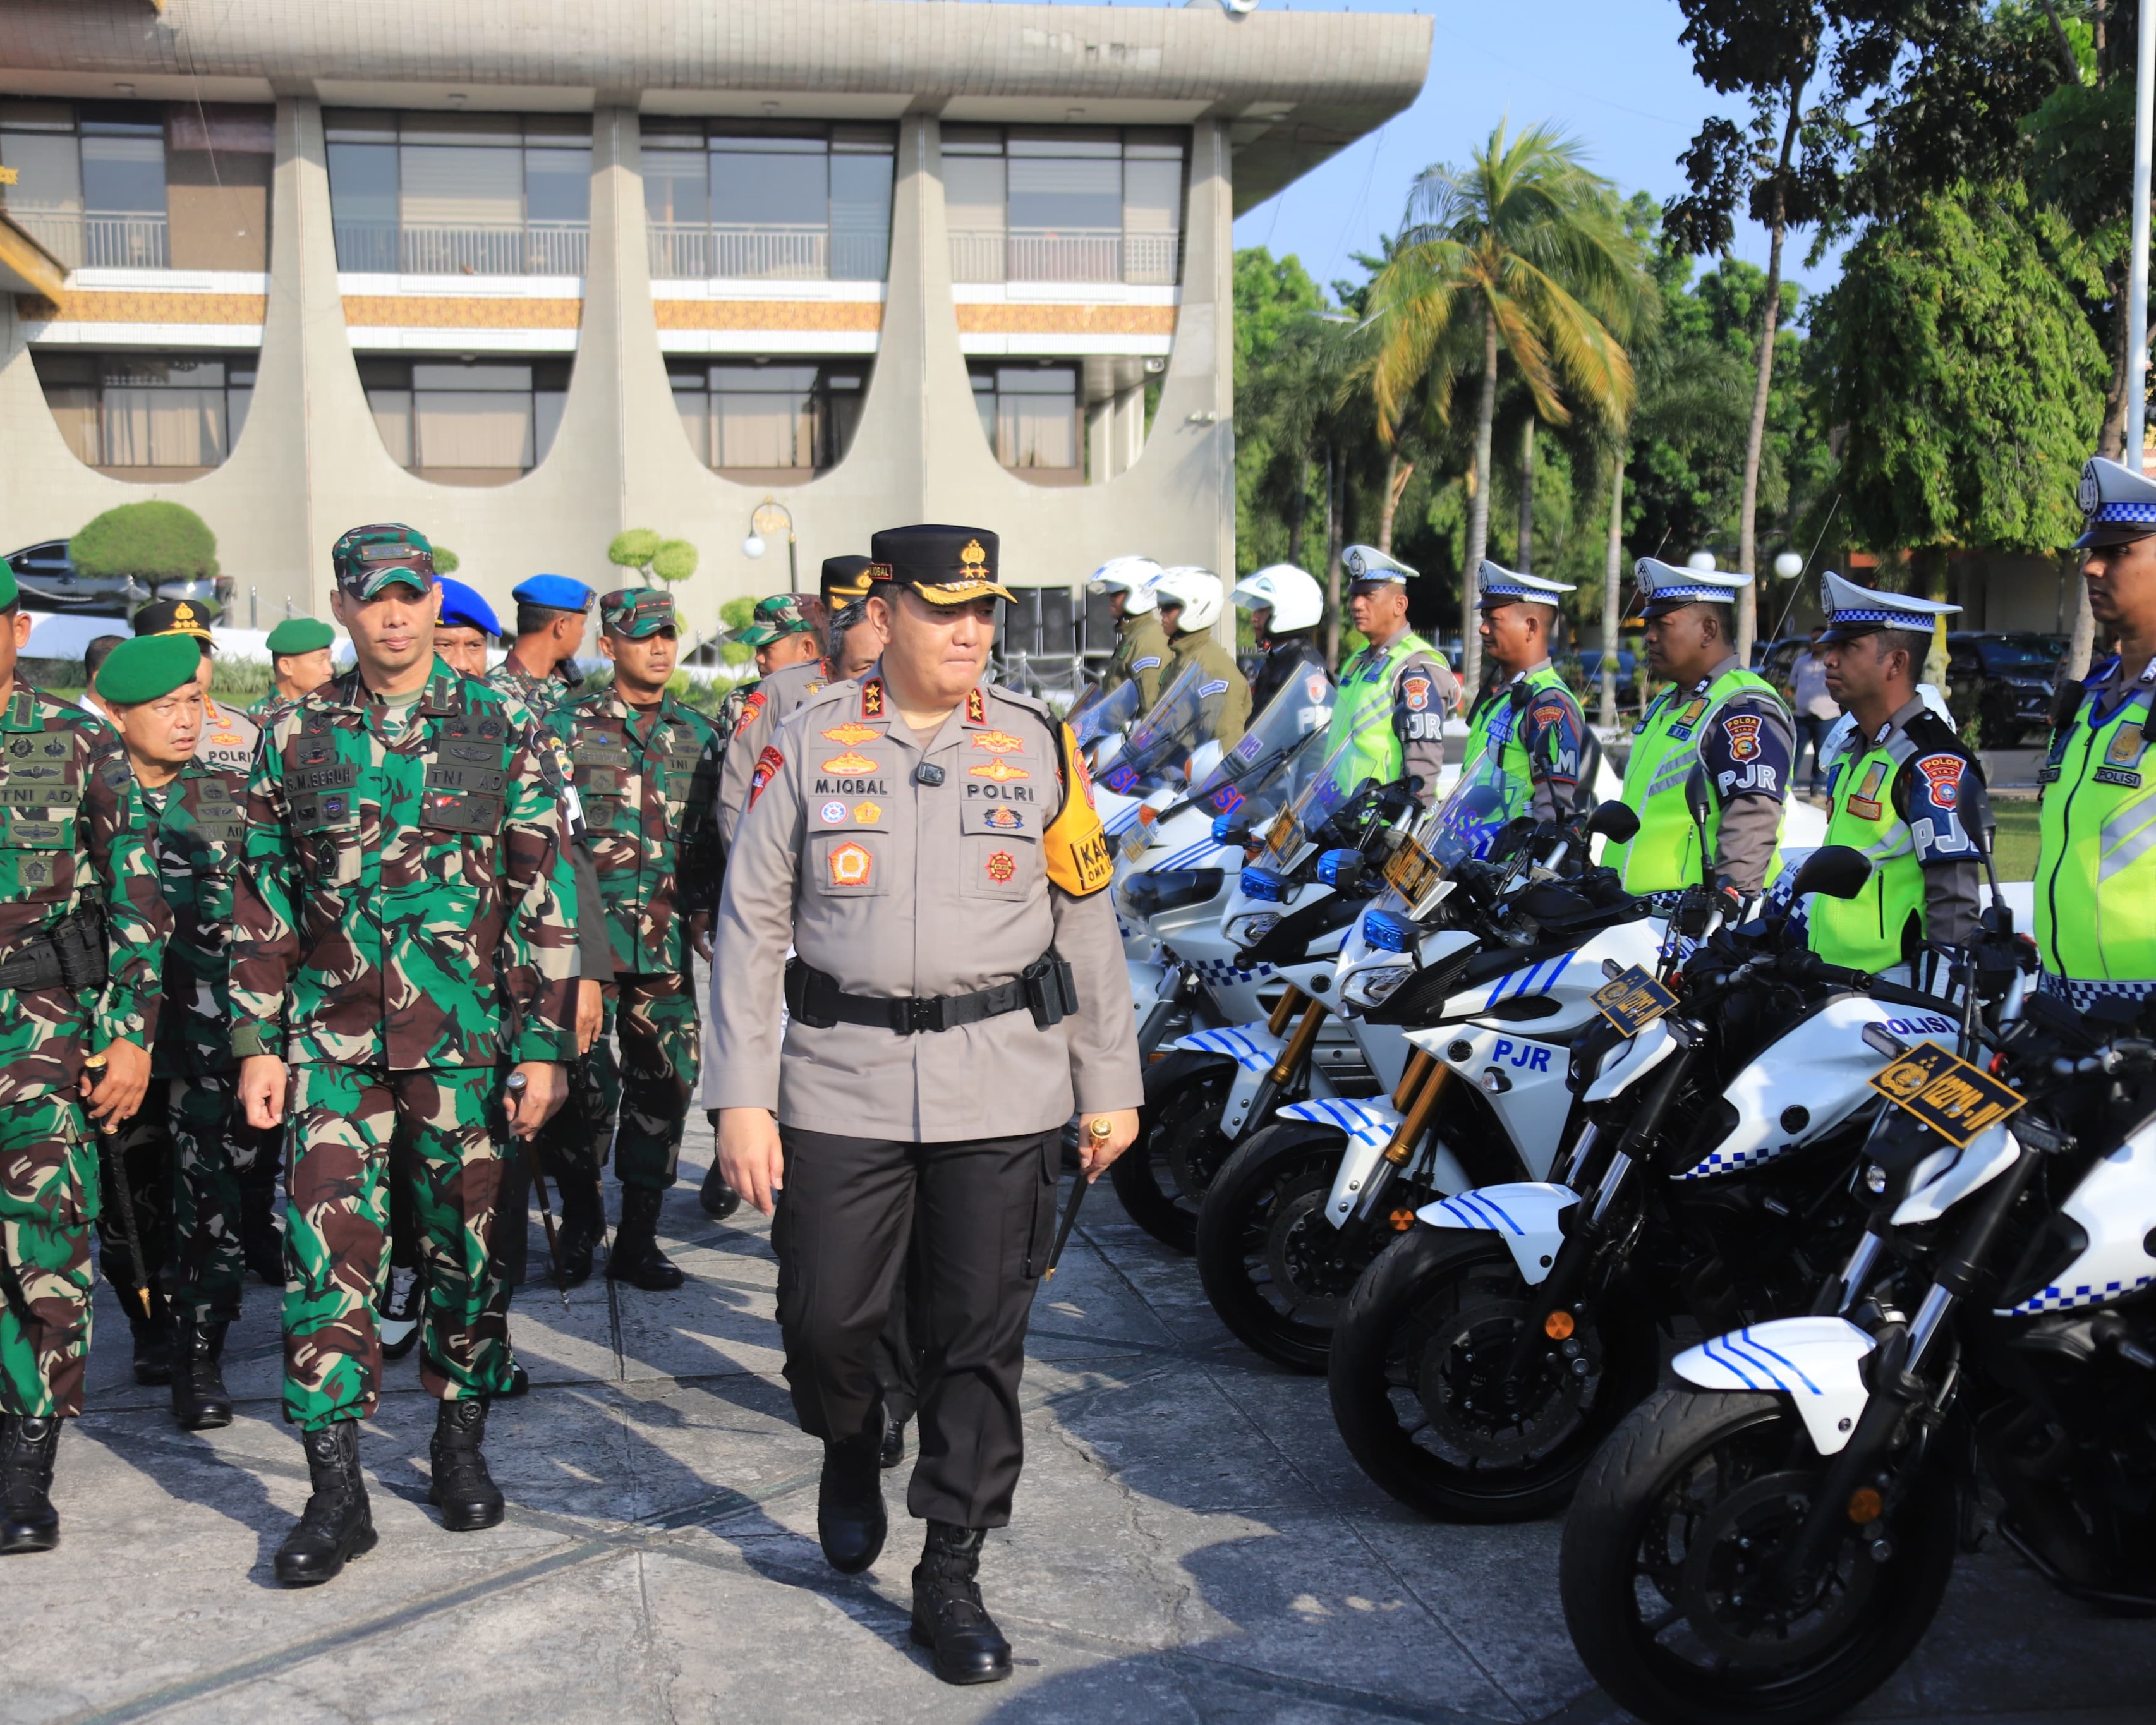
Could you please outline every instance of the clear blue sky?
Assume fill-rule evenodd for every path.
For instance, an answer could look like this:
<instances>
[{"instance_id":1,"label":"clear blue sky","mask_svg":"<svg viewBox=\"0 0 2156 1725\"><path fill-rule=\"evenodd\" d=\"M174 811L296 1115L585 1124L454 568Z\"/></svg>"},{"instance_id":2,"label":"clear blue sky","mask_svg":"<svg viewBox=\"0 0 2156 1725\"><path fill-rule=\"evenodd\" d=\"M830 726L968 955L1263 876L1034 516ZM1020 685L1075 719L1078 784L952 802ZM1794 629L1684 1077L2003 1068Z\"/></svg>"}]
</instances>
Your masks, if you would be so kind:
<instances>
[{"instance_id":1,"label":"clear blue sky","mask_svg":"<svg viewBox=\"0 0 2156 1725\"><path fill-rule=\"evenodd\" d=\"M1463 162L1502 118L1517 128L1549 119L1585 144L1593 166L1629 193L1640 189L1666 200L1685 183L1676 161L1707 114L1747 115L1740 98L1719 98L1697 81L1680 37L1684 21L1675 0L1259 0L1263 9L1422 13L1435 19L1431 73L1414 106L1236 223L1235 243L1297 255L1320 284L1359 274L1350 261L1354 252L1374 250L1378 235L1398 226L1414 177L1432 162ZM1785 248L1785 271L1810 288L1831 283L1833 260L1812 271L1802 265L1809 236L1799 233ZM1741 223L1733 253L1764 267L1768 248L1764 230ZM1181 4L1183 0L1111 0L1117 4ZM1054 0L1054 3L1100 3L1100 0Z\"/></svg>"}]
</instances>

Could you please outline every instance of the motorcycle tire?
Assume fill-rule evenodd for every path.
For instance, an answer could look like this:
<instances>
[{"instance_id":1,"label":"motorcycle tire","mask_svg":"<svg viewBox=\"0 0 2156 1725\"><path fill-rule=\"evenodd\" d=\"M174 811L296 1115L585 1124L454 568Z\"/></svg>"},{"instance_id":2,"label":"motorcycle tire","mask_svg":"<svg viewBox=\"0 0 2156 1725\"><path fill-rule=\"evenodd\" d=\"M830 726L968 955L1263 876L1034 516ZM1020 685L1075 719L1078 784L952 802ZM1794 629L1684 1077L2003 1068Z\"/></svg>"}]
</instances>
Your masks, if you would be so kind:
<instances>
[{"instance_id":1,"label":"motorcycle tire","mask_svg":"<svg viewBox=\"0 0 2156 1725\"><path fill-rule=\"evenodd\" d=\"M1585 1307L1573 1335L1539 1356L1518 1399L1503 1399L1502 1378L1534 1295L1502 1240L1493 1235L1419 1225L1392 1243L1358 1281L1333 1331L1328 1377L1335 1420L1351 1454L1372 1480L1399 1502L1432 1517L1472 1523L1537 1519L1563 1506L1601 1444L1625 1414L1656 1387L1661 1348L1651 1312L1619 1287Z\"/></svg>"},{"instance_id":2,"label":"motorcycle tire","mask_svg":"<svg viewBox=\"0 0 2156 1725\"><path fill-rule=\"evenodd\" d=\"M1220 1168L1199 1210L1196 1252L1202 1284L1217 1314L1238 1338L1262 1356L1301 1373L1325 1372L1337 1312L1383 1239L1337 1231L1325 1219L1323 1209L1345 1149L1345 1135L1336 1128L1296 1121L1276 1122L1250 1137Z\"/></svg>"},{"instance_id":3,"label":"motorcycle tire","mask_svg":"<svg viewBox=\"0 0 2156 1725\"><path fill-rule=\"evenodd\" d=\"M1892 1554L1876 1561L1864 1531L1846 1522L1824 1584L1800 1609L1770 1586L1777 1555L1800 1524L1827 1470L1793 1409L1778 1396L1661 1389L1622 1421L1582 1478L1563 1532L1559 1591L1573 1643L1589 1671L1614 1700L1652 1725L1723 1725L1753 1720L1799 1725L1837 1716L1887 1681L1928 1629L1948 1583L1957 1547L1956 1487L1942 1467L1926 1467L1907 1498L1878 1527Z\"/></svg>"},{"instance_id":4,"label":"motorcycle tire","mask_svg":"<svg viewBox=\"0 0 2156 1725\"><path fill-rule=\"evenodd\" d=\"M1127 1214L1141 1229L1161 1243L1187 1255L1195 1248L1198 1209L1213 1176L1234 1148L1234 1142L1219 1133L1219 1124L1238 1069L1232 1059L1192 1050L1176 1050L1146 1069L1137 1140L1109 1168L1109 1178Z\"/></svg>"}]
</instances>

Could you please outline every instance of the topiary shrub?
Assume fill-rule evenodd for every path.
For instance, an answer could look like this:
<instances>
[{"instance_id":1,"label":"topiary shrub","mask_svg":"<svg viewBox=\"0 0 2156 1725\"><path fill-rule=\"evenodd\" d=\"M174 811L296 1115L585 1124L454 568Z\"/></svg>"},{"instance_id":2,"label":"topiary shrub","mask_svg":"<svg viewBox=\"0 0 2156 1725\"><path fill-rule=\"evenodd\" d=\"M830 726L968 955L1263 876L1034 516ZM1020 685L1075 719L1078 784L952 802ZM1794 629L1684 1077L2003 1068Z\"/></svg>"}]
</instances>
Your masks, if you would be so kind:
<instances>
[{"instance_id":1,"label":"topiary shrub","mask_svg":"<svg viewBox=\"0 0 2156 1725\"><path fill-rule=\"evenodd\" d=\"M90 577L139 576L149 582L215 578L218 572L214 534L193 511L170 501L146 501L118 506L100 514L78 532L69 542L69 556L80 572Z\"/></svg>"},{"instance_id":2,"label":"topiary shrub","mask_svg":"<svg viewBox=\"0 0 2156 1725\"><path fill-rule=\"evenodd\" d=\"M649 566L665 542L657 532L646 527L626 530L615 536L609 545L607 554L609 562L618 566L641 572Z\"/></svg>"},{"instance_id":3,"label":"topiary shrub","mask_svg":"<svg viewBox=\"0 0 2156 1725\"><path fill-rule=\"evenodd\" d=\"M445 575L454 574L460 566L460 559L454 551L439 543L433 543L433 556L436 573Z\"/></svg>"},{"instance_id":4,"label":"topiary shrub","mask_svg":"<svg viewBox=\"0 0 2156 1725\"><path fill-rule=\"evenodd\" d=\"M686 540L674 539L665 541L658 547L649 564L649 572L662 581L673 583L686 580L693 575L698 565L699 554L696 547Z\"/></svg>"}]
</instances>

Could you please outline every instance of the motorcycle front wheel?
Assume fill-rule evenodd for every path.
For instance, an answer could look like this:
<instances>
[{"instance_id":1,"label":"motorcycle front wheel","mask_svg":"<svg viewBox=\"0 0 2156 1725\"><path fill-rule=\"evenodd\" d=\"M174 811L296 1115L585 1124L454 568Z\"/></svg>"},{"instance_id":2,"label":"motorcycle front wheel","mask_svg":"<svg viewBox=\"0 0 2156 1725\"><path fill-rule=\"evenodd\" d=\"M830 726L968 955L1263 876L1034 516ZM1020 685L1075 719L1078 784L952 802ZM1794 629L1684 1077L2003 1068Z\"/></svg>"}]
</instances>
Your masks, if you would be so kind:
<instances>
[{"instance_id":1,"label":"motorcycle front wheel","mask_svg":"<svg viewBox=\"0 0 2156 1725\"><path fill-rule=\"evenodd\" d=\"M1883 1683L1907 1658L1934 1616L1950 1576L1957 1542L1955 1488L1942 1468L1925 1468L1907 1498L1867 1529L1837 1516L1835 1543L1816 1574L1792 1585L1780 1560L1803 1525L1828 1470L1793 1409L1779 1396L1676 1389L1660 1390L1620 1425L1583 1476L1563 1533L1560 1593L1571 1639L1586 1666L1610 1696L1651 1725L1722 1725L1749 1719L1795 1725L1835 1717Z\"/></svg>"},{"instance_id":2,"label":"motorcycle front wheel","mask_svg":"<svg viewBox=\"0 0 2156 1725\"><path fill-rule=\"evenodd\" d=\"M1367 1475L1399 1501L1433 1517L1478 1522L1531 1520L1562 1507L1609 1431L1655 1385L1661 1352L1651 1313L1620 1290L1585 1304L1563 1343L1539 1337L1518 1371L1512 1365L1535 1296L1502 1239L1489 1234L1419 1225L1389 1245L1355 1286L1333 1332L1328 1377L1332 1404L1343 1440Z\"/></svg>"},{"instance_id":3,"label":"motorcycle front wheel","mask_svg":"<svg viewBox=\"0 0 2156 1725\"><path fill-rule=\"evenodd\" d=\"M1130 1219L1157 1240L1187 1255L1194 1250L1199 1207L1216 1172L1235 1147L1219 1129L1238 1070L1235 1061L1218 1055L1178 1050L1146 1069L1138 1139L1108 1169L1111 1184Z\"/></svg>"},{"instance_id":4,"label":"motorcycle front wheel","mask_svg":"<svg viewBox=\"0 0 2156 1725\"><path fill-rule=\"evenodd\" d=\"M1280 1120L1250 1137L1220 1169L1199 1210L1196 1251L1202 1284L1216 1312L1240 1340L1262 1356L1302 1373L1324 1372L1337 1312L1378 1246L1391 1236L1337 1230L1325 1219L1324 1206L1346 1147L1345 1134L1334 1127Z\"/></svg>"}]
</instances>

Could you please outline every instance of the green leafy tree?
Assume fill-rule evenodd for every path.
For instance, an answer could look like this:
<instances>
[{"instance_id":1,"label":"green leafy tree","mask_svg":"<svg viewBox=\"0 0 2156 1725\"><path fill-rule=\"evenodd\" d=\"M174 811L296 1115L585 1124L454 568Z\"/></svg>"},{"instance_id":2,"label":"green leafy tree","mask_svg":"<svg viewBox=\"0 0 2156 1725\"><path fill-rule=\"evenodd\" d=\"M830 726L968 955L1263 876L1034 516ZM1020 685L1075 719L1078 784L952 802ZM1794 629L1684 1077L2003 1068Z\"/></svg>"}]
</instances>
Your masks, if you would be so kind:
<instances>
[{"instance_id":1,"label":"green leafy tree","mask_svg":"<svg viewBox=\"0 0 2156 1725\"><path fill-rule=\"evenodd\" d=\"M739 597L723 602L721 609L721 622L728 632L737 632L747 627L752 621L757 599L748 597ZM728 665L737 667L752 664L754 655L754 649L737 640L728 639L721 643L720 650L722 661Z\"/></svg>"},{"instance_id":2,"label":"green leafy tree","mask_svg":"<svg viewBox=\"0 0 2156 1725\"><path fill-rule=\"evenodd\" d=\"M614 565L641 572L649 566L665 542L655 531L646 528L624 530L611 541L607 552L608 560Z\"/></svg>"},{"instance_id":3,"label":"green leafy tree","mask_svg":"<svg viewBox=\"0 0 2156 1725\"><path fill-rule=\"evenodd\" d=\"M696 547L686 540L671 539L664 542L657 547L648 566L651 575L670 584L684 581L693 576L698 565L699 555Z\"/></svg>"},{"instance_id":4,"label":"green leafy tree","mask_svg":"<svg viewBox=\"0 0 2156 1725\"><path fill-rule=\"evenodd\" d=\"M116 506L93 519L69 541L69 557L80 572L92 577L137 577L151 582L215 578L218 572L215 536L198 515L181 505L167 501L147 501Z\"/></svg>"},{"instance_id":5,"label":"green leafy tree","mask_svg":"<svg viewBox=\"0 0 2156 1725\"><path fill-rule=\"evenodd\" d=\"M434 543L432 547L434 567L439 574L454 574L460 566L460 559L454 551L439 543Z\"/></svg>"}]
</instances>

